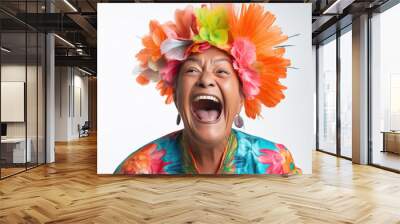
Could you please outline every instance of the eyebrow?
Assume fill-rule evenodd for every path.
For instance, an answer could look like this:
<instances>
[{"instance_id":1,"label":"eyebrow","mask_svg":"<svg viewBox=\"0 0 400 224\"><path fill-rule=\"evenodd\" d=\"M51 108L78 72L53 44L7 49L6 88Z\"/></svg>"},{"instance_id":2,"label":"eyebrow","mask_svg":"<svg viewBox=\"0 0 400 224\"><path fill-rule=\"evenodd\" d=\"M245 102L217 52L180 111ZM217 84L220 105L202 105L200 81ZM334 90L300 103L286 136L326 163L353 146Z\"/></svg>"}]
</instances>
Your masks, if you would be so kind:
<instances>
[{"instance_id":1,"label":"eyebrow","mask_svg":"<svg viewBox=\"0 0 400 224\"><path fill-rule=\"evenodd\" d=\"M229 58L223 57L225 58L218 58L214 60L212 60L212 64L214 64L220 62L225 62L223 61L230 63L231 63L231 59ZM200 64L201 64L201 60L194 57L189 57L185 60L190 61L192 61L197 63Z\"/></svg>"},{"instance_id":2,"label":"eyebrow","mask_svg":"<svg viewBox=\"0 0 400 224\"><path fill-rule=\"evenodd\" d=\"M198 59L194 57L189 57L185 60L188 61L193 61L199 64L201 64L201 61Z\"/></svg>"},{"instance_id":3,"label":"eyebrow","mask_svg":"<svg viewBox=\"0 0 400 224\"><path fill-rule=\"evenodd\" d=\"M223 61L230 63L231 63L231 60L228 58L227 58L223 57L225 58L220 58L213 60L212 59L212 64L214 64L220 62L225 62Z\"/></svg>"}]
</instances>

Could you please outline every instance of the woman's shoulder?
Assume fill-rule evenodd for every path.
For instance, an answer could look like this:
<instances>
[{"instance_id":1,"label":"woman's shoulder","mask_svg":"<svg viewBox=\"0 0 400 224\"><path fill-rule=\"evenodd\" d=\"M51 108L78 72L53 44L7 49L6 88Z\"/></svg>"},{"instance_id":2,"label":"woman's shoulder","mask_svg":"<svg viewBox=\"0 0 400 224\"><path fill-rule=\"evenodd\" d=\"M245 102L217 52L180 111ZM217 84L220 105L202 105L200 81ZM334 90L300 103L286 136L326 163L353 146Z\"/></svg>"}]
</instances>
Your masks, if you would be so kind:
<instances>
[{"instance_id":1,"label":"woman's shoulder","mask_svg":"<svg viewBox=\"0 0 400 224\"><path fill-rule=\"evenodd\" d=\"M252 145L253 146L252 149L261 148L277 151L279 150L278 145L282 145L258 136L253 135L239 130L233 129L236 135L238 141L244 144Z\"/></svg>"},{"instance_id":2,"label":"woman's shoulder","mask_svg":"<svg viewBox=\"0 0 400 224\"><path fill-rule=\"evenodd\" d=\"M167 166L173 165L177 157L181 158L180 157L178 145L178 139L182 131L182 130L170 133L148 143L130 154L117 168L113 174L132 174L130 175L139 174L167 174Z\"/></svg>"},{"instance_id":3,"label":"woman's shoulder","mask_svg":"<svg viewBox=\"0 0 400 224\"><path fill-rule=\"evenodd\" d=\"M236 135L239 147L238 148L238 156L243 158L248 161L250 160L253 164L246 167L253 167L255 173L278 174L301 174L301 169L295 166L294 160L292 155L290 151L282 144L271 141L264 138L249 134L238 130L234 130Z\"/></svg>"}]
</instances>

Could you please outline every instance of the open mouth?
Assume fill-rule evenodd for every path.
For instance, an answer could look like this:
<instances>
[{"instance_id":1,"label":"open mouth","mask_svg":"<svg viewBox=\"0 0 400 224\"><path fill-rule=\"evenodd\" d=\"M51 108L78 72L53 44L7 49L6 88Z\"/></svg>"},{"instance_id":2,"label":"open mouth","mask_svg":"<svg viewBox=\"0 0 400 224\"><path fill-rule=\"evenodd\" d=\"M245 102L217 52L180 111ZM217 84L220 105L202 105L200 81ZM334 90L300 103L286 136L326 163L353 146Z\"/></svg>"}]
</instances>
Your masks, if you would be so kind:
<instances>
[{"instance_id":1,"label":"open mouth","mask_svg":"<svg viewBox=\"0 0 400 224\"><path fill-rule=\"evenodd\" d=\"M214 96L210 95L197 95L192 101L192 106L191 104L192 112L196 117L196 118L202 122L211 123L213 123L219 120L222 110L222 104L218 98Z\"/></svg>"}]
</instances>

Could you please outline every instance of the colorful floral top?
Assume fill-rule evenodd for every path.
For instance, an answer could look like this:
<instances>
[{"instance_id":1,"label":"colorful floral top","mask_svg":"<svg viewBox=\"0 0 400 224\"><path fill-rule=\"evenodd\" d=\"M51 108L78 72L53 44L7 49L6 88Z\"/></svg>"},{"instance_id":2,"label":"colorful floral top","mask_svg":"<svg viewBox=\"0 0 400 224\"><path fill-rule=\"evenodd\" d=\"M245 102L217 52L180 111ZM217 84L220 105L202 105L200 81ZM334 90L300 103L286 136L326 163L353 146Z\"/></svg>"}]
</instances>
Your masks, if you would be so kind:
<instances>
[{"instance_id":1,"label":"colorful floral top","mask_svg":"<svg viewBox=\"0 0 400 224\"><path fill-rule=\"evenodd\" d=\"M301 174L301 169L295 166L291 153L286 149L284 145L274 143L259 137L253 136L237 130L233 128L224 153L222 162L217 173L220 174L283 174L287 175L294 174ZM118 167L115 171L115 174L198 174L193 155L186 144L182 134L182 130L172 133L153 141L134 152L125 159Z\"/></svg>"}]
</instances>

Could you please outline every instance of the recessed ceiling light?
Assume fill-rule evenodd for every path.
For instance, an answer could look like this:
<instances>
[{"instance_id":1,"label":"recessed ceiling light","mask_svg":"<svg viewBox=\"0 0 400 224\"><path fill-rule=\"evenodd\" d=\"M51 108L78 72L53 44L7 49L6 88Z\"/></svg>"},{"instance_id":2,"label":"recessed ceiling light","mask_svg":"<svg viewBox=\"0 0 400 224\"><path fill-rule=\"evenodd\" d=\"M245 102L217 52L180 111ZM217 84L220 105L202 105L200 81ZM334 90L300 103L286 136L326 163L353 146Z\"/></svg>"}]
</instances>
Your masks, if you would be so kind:
<instances>
[{"instance_id":1,"label":"recessed ceiling light","mask_svg":"<svg viewBox=\"0 0 400 224\"><path fill-rule=\"evenodd\" d=\"M73 48L75 48L75 45L74 45L70 42L60 36L56 34L53 35L65 43Z\"/></svg>"},{"instance_id":2,"label":"recessed ceiling light","mask_svg":"<svg viewBox=\"0 0 400 224\"><path fill-rule=\"evenodd\" d=\"M1 47L1 49L0 47L1 51L3 51L7 53L10 53L12 51L4 47Z\"/></svg>"},{"instance_id":3,"label":"recessed ceiling light","mask_svg":"<svg viewBox=\"0 0 400 224\"><path fill-rule=\"evenodd\" d=\"M64 1L73 11L78 12L78 11L68 0L64 0Z\"/></svg>"},{"instance_id":4,"label":"recessed ceiling light","mask_svg":"<svg viewBox=\"0 0 400 224\"><path fill-rule=\"evenodd\" d=\"M337 0L333 2L328 8L324 10L322 14L342 14L344 9L346 8L354 2L356 0Z\"/></svg>"},{"instance_id":5,"label":"recessed ceiling light","mask_svg":"<svg viewBox=\"0 0 400 224\"><path fill-rule=\"evenodd\" d=\"M78 71L79 70L84 73L90 76L91 76L93 75L89 72L85 70L78 67Z\"/></svg>"}]
</instances>

